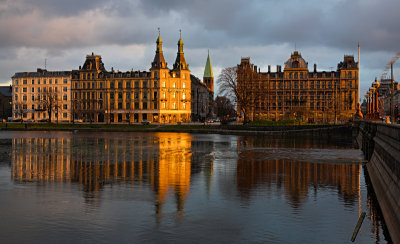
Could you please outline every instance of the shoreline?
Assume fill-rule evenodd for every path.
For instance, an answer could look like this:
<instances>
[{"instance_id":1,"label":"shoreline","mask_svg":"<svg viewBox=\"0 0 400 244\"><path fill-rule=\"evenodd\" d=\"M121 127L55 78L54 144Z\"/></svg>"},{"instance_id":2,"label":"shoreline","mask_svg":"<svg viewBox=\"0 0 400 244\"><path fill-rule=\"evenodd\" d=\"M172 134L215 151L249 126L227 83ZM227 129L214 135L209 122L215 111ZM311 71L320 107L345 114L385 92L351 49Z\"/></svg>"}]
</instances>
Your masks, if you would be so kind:
<instances>
[{"instance_id":1,"label":"shoreline","mask_svg":"<svg viewBox=\"0 0 400 244\"><path fill-rule=\"evenodd\" d=\"M312 125L266 126L225 125L189 125L185 124L181 125L132 125L110 124L77 124L73 125L69 124L18 124L20 126L14 126L15 124L12 126L4 126L0 127L0 131L60 131L83 132L162 132L185 133L194 133L244 135L258 135L262 136L273 135L308 135L329 134L333 132L346 133L351 133L353 127L351 124L337 125Z\"/></svg>"}]
</instances>

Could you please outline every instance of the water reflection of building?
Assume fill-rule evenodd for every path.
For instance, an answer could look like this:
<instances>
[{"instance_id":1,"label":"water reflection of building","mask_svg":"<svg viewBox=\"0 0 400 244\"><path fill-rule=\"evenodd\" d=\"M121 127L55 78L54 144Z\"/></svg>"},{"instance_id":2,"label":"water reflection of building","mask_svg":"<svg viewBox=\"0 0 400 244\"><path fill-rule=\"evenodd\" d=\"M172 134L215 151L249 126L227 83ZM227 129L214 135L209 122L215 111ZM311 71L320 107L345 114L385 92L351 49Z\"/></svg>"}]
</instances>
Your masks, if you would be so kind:
<instances>
[{"instance_id":1,"label":"water reflection of building","mask_svg":"<svg viewBox=\"0 0 400 244\"><path fill-rule=\"evenodd\" d=\"M343 199L345 203L353 204L357 200L360 189L359 179L360 173L360 169L359 165L339 164L322 164L303 162L292 160L283 159L279 160L259 160L257 161L245 159L245 158L251 158L249 154L238 160L237 169L237 184L239 192L246 197L250 197L252 190L260 186L275 187L284 190L290 204L297 209L305 200L308 194L310 189L327 188L338 189L338 193Z\"/></svg>"},{"instance_id":2,"label":"water reflection of building","mask_svg":"<svg viewBox=\"0 0 400 244\"><path fill-rule=\"evenodd\" d=\"M103 136L90 138L74 136L55 138L13 138L12 163L12 178L17 182L37 182L41 183L52 182L67 182L80 183L84 192L95 192L110 184L124 183L137 185L150 186L156 194L156 212L160 213L163 205L171 194L175 196L178 211L183 210L184 202L189 192L191 175L203 171L210 173L213 171L204 167L212 167L212 163L203 165L204 154L210 154L213 145L192 144L192 135L185 133L156 133L154 134L136 134L131 138L118 139L118 136L112 137ZM197 146L201 148L199 156L191 153L196 150Z\"/></svg>"}]
</instances>

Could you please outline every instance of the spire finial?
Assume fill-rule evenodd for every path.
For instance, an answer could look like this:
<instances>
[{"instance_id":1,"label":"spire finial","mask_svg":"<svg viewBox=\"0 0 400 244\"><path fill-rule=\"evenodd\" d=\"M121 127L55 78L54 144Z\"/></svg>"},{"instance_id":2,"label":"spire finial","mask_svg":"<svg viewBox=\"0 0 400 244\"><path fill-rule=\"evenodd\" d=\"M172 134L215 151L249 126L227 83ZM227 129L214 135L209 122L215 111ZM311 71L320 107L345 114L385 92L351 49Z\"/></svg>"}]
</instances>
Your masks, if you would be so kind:
<instances>
[{"instance_id":1,"label":"spire finial","mask_svg":"<svg viewBox=\"0 0 400 244\"><path fill-rule=\"evenodd\" d=\"M208 50L208 57L209 55L209 48Z\"/></svg>"},{"instance_id":2,"label":"spire finial","mask_svg":"<svg viewBox=\"0 0 400 244\"><path fill-rule=\"evenodd\" d=\"M160 38L160 27L158 27L158 32Z\"/></svg>"},{"instance_id":3,"label":"spire finial","mask_svg":"<svg viewBox=\"0 0 400 244\"><path fill-rule=\"evenodd\" d=\"M180 39L181 37L181 29L179 29L180 35Z\"/></svg>"}]
</instances>

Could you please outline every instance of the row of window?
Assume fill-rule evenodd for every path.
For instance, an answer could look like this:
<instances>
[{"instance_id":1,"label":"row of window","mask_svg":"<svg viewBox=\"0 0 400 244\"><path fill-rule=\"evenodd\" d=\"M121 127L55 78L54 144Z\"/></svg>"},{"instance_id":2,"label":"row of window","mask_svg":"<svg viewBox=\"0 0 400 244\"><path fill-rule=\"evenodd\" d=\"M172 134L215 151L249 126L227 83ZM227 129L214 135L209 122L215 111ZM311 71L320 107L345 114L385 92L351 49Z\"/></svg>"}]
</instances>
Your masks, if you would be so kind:
<instances>
[{"instance_id":1,"label":"row of window","mask_svg":"<svg viewBox=\"0 0 400 244\"><path fill-rule=\"evenodd\" d=\"M47 78L49 79L44 78L38 79L31 79L29 84L48 84L53 84L53 78ZM66 78L62 78L63 84L68 84L68 79ZM27 85L28 83L28 79L23 79L22 82L23 85ZM18 85L19 84L19 80L17 79L14 80L14 85ZM58 84L59 79L57 78L54 79L54 84Z\"/></svg>"},{"instance_id":2,"label":"row of window","mask_svg":"<svg viewBox=\"0 0 400 244\"><path fill-rule=\"evenodd\" d=\"M110 87L108 88L114 89L119 88L117 89L130 88L150 88L150 86L148 86L150 82L151 81L135 81L133 87L131 81L111 81L110 83ZM96 82L84 82L80 83L76 82L74 84L74 88L77 89L95 89L99 88L102 89L104 85L104 83L103 82L99 82L98 86ZM154 81L153 84L153 88L158 88L158 81ZM166 86L166 81L162 81L161 83L161 87L165 88ZM177 86L176 82L172 82L172 88L177 88ZM182 82L182 88L185 89L186 87L186 82Z\"/></svg>"},{"instance_id":3,"label":"row of window","mask_svg":"<svg viewBox=\"0 0 400 244\"><path fill-rule=\"evenodd\" d=\"M82 93L75 92L74 94L74 98L77 99L95 99L95 92L80 92ZM110 95L110 99L115 99L116 94L118 98L119 99L123 99L123 92L119 92L117 93L111 92ZM148 99L148 93L146 92L142 92L141 94L142 94L141 98L144 99ZM131 92L127 91L129 92L125 92L126 99L131 99ZM140 93L139 92L134 92L134 99L139 99L140 95ZM158 99L158 92L154 91L153 95L153 99ZM172 97L174 100L177 96L177 92L172 92ZM166 92L162 92L162 99L166 99ZM185 100L186 98L186 93L182 93L182 99ZM103 93L99 93L99 99L103 99Z\"/></svg>"},{"instance_id":4,"label":"row of window","mask_svg":"<svg viewBox=\"0 0 400 244\"><path fill-rule=\"evenodd\" d=\"M36 113L36 119L41 119L42 116L43 119L48 118L47 114L45 111L44 114L43 112L41 116L41 113ZM66 113L62 113L62 117L63 119L67 119L68 118L68 114ZM27 119L28 115L27 117L27 113L23 113L22 116L25 119ZM58 114L56 113L54 113L54 117L57 118L58 116ZM16 115L15 117L17 118L18 116Z\"/></svg>"},{"instance_id":5,"label":"row of window","mask_svg":"<svg viewBox=\"0 0 400 244\"><path fill-rule=\"evenodd\" d=\"M39 110L44 109L44 106L40 105L40 104L36 106L33 103L31 106L32 111L33 110L35 110L35 108ZM22 107L21 108L21 109L25 110L29 109L27 107L27 104L22 104ZM62 108L63 110L67 110L68 109L68 105L67 104L63 104ZM18 110L19 109L21 105L15 104L14 107L15 105L15 110Z\"/></svg>"},{"instance_id":6,"label":"row of window","mask_svg":"<svg viewBox=\"0 0 400 244\"><path fill-rule=\"evenodd\" d=\"M22 90L23 93L26 93L27 91L27 87L23 87ZM67 92L67 87L62 87L62 91L65 92ZM31 92L33 93L35 92L35 87L31 87ZM47 87L43 87L42 91L45 92L47 92ZM18 93L19 90L18 87L15 87L15 93ZM38 87L36 90L37 92L41 92L41 87ZM57 94L58 90L58 87L54 87L54 93L55 91ZM52 86L51 88L50 86L48 89L49 92L52 92L53 90Z\"/></svg>"},{"instance_id":7,"label":"row of window","mask_svg":"<svg viewBox=\"0 0 400 244\"><path fill-rule=\"evenodd\" d=\"M35 95L32 95L31 97L31 101L35 101L35 100L39 101L43 101L47 100L48 97L45 95L37 95L35 98ZM67 101L68 99L67 94L64 94L62 98L63 101ZM23 101L27 101L28 100L28 96L27 95L23 95L22 98ZM15 95L14 98L15 98L15 102L19 101L18 100L18 95ZM56 101L58 100L58 96L56 94L54 97L55 102Z\"/></svg>"},{"instance_id":8,"label":"row of window","mask_svg":"<svg viewBox=\"0 0 400 244\"><path fill-rule=\"evenodd\" d=\"M75 105L75 109L79 110L80 109L85 109L83 110L90 109L104 109L104 105L102 101L99 101L101 102L95 104L87 103L80 103ZM131 109L131 103L129 102L128 102L124 104L121 102L117 103L111 102L110 105L110 109ZM150 109L150 103L146 102L136 102L132 104L133 105L132 109L144 109L142 110ZM164 102L161 103L161 108L164 109L178 109L178 103L174 102L169 105L171 106L168 106L168 104ZM158 109L158 103L154 101L153 105L153 109ZM182 103L182 109L186 109L187 107L186 103Z\"/></svg>"}]
</instances>

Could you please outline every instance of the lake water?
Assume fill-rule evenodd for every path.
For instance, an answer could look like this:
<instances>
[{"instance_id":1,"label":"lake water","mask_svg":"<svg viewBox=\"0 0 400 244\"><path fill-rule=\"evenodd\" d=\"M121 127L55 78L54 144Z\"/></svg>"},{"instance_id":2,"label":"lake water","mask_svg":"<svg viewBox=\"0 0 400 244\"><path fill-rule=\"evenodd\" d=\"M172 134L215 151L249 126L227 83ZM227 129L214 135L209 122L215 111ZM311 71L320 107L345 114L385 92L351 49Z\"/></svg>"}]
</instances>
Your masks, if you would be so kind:
<instances>
[{"instance_id":1,"label":"lake water","mask_svg":"<svg viewBox=\"0 0 400 244\"><path fill-rule=\"evenodd\" d=\"M349 243L361 211L367 214L355 243L387 243L388 235L363 166L362 151L354 149L350 138L275 138L227 135L176 133L129 133L15 132L0 132L1 145L0 158L0 243L20 243L24 242L43 243L265 243Z\"/></svg>"}]
</instances>

